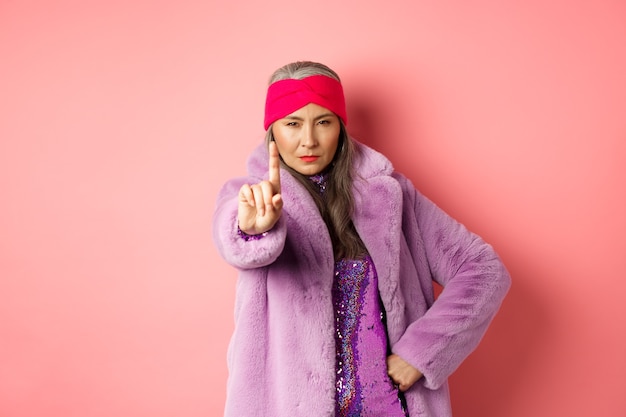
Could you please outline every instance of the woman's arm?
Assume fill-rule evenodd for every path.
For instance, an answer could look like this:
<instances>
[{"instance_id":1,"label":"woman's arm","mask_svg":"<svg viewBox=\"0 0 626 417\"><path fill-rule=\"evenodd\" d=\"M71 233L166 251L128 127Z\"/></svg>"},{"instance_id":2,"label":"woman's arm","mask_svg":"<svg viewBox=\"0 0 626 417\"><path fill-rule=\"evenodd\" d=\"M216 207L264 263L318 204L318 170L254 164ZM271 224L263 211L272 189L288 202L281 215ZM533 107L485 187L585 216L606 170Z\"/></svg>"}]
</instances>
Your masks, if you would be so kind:
<instances>
[{"instance_id":1,"label":"woman's arm","mask_svg":"<svg viewBox=\"0 0 626 417\"><path fill-rule=\"evenodd\" d=\"M436 390L477 346L498 309L510 286L510 276L493 248L443 211L416 190L409 181L405 179L405 215L415 215L418 227L418 236L406 237L419 239L423 246L433 279L445 288L425 315L409 325L405 333L393 347L394 352L424 374L426 386Z\"/></svg>"},{"instance_id":2,"label":"woman's arm","mask_svg":"<svg viewBox=\"0 0 626 417\"><path fill-rule=\"evenodd\" d=\"M218 195L215 212L213 218L213 238L218 251L226 262L239 269L248 269L262 267L270 264L276 260L284 248L287 230L285 220L281 217L273 226L262 239L243 239L238 229L238 212L240 201L239 196L241 187L251 182L249 178L237 178L226 183Z\"/></svg>"}]
</instances>

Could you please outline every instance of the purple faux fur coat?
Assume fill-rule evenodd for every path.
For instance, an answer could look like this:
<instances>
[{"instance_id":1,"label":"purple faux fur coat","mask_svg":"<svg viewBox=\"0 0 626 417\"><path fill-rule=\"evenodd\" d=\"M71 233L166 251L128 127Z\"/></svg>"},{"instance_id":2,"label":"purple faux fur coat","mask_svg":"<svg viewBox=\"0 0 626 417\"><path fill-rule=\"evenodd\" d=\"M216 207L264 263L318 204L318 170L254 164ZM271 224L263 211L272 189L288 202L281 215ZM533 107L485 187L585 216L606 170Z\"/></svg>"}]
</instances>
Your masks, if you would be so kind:
<instances>
[{"instance_id":1,"label":"purple faux fur coat","mask_svg":"<svg viewBox=\"0 0 626 417\"><path fill-rule=\"evenodd\" d=\"M214 240L220 253L227 262L239 270L236 294L235 329L229 347L228 360L229 372L225 417L331 417L335 411L335 350L333 306L331 296L334 262L329 233L312 199L301 185L286 171L281 170L281 182L284 205L282 217L268 235L259 240L245 241L237 234L238 190L245 183L256 183L267 177L268 155L265 145L260 145L248 160L249 177L230 180L219 193L214 219ZM380 296L386 310L389 340L393 351L423 373L424 377L405 393L410 417L451 417L447 378L478 344L500 305L510 285L510 277L492 247L447 215L417 191L407 178L393 171L391 163L380 153L359 143L355 167L360 176L354 183L356 211L352 220L374 262L378 275ZM433 280L445 288L435 302Z\"/></svg>"}]
</instances>

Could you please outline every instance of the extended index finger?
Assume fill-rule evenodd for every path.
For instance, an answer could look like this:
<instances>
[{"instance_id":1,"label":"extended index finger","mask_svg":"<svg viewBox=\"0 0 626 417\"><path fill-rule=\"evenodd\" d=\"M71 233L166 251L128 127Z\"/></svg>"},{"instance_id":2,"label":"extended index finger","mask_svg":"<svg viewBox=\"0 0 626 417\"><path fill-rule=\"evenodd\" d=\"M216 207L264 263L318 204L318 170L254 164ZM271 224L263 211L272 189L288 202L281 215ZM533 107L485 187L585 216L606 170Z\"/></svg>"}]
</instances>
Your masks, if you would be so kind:
<instances>
[{"instance_id":1,"label":"extended index finger","mask_svg":"<svg viewBox=\"0 0 626 417\"><path fill-rule=\"evenodd\" d=\"M280 175L280 159L279 154L276 143L272 140L269 145L269 181L272 185L275 194L279 193L281 192Z\"/></svg>"}]
</instances>

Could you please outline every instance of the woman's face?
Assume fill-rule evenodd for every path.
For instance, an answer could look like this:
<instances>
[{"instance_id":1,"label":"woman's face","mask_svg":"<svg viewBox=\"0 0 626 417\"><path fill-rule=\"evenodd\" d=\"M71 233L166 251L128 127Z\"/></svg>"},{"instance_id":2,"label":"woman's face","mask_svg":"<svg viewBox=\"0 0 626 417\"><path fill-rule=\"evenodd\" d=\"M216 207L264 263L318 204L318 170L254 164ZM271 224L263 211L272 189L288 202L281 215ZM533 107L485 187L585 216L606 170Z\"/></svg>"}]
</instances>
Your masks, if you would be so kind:
<instances>
[{"instance_id":1,"label":"woman's face","mask_svg":"<svg viewBox=\"0 0 626 417\"><path fill-rule=\"evenodd\" d=\"M279 152L285 164L301 174L309 176L322 172L332 161L338 146L340 130L340 122L338 117L331 111L321 106L311 103L274 122L271 128Z\"/></svg>"}]
</instances>

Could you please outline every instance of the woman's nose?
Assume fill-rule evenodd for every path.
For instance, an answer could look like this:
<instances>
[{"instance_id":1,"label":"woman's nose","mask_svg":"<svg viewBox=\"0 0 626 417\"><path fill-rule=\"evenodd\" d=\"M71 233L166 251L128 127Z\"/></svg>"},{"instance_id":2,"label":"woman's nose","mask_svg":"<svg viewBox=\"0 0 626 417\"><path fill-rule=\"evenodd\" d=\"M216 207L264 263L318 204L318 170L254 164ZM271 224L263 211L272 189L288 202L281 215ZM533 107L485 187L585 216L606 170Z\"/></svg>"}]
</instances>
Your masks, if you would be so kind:
<instances>
[{"instance_id":1,"label":"woman's nose","mask_svg":"<svg viewBox=\"0 0 626 417\"><path fill-rule=\"evenodd\" d=\"M307 126L303 128L302 133L301 142L301 146L309 147L313 147L317 145L317 141L314 127L312 126Z\"/></svg>"}]
</instances>

